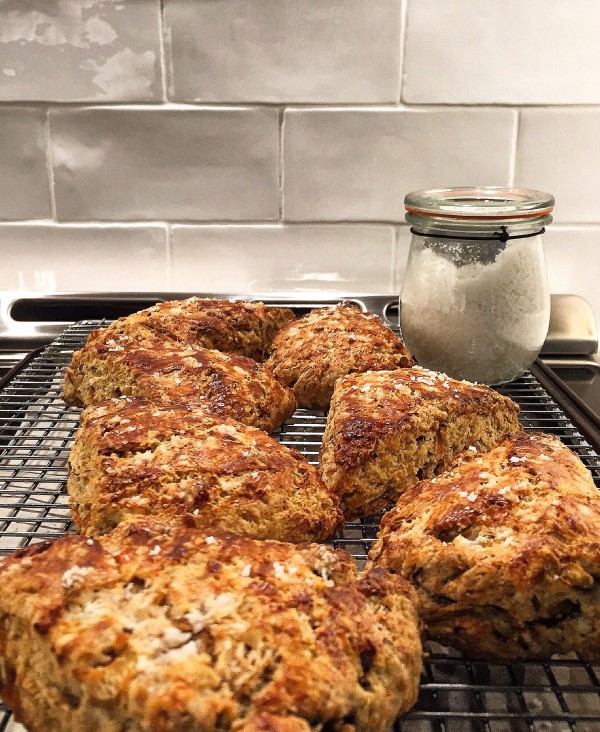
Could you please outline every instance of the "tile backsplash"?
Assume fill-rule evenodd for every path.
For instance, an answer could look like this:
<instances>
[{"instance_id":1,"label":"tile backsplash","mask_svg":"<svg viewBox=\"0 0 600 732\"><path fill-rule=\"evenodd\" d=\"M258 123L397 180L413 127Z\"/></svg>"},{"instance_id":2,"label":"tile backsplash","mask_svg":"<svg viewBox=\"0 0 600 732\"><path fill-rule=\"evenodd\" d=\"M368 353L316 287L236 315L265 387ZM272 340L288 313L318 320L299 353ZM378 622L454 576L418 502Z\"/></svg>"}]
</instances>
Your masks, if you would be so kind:
<instances>
[{"instance_id":1,"label":"tile backsplash","mask_svg":"<svg viewBox=\"0 0 600 732\"><path fill-rule=\"evenodd\" d=\"M283 209L284 219L292 221L321 220L340 221L404 221L404 195L410 190L458 185L470 185L470 181L488 181L490 185L508 185L510 176L510 156L517 113L504 109L491 109L418 109L343 110L292 109L286 111L284 119L284 166ZM473 155L474 149L487 151L485 155Z\"/></svg>"},{"instance_id":2,"label":"tile backsplash","mask_svg":"<svg viewBox=\"0 0 600 732\"><path fill-rule=\"evenodd\" d=\"M351 293L399 293L410 239L403 217L404 193L418 188L468 184L522 185L550 191L557 197L556 217L545 238L551 290L582 295L591 301L600 324L600 171L600 46L597 41L600 3L589 0L331 0L0 0L0 290L162 290Z\"/></svg>"},{"instance_id":3,"label":"tile backsplash","mask_svg":"<svg viewBox=\"0 0 600 732\"><path fill-rule=\"evenodd\" d=\"M53 175L57 220L82 220L277 220L279 216L279 133L278 110L270 107L238 109L187 108L182 110L161 107L154 109L92 108L51 110L49 114L50 144L50 159Z\"/></svg>"},{"instance_id":4,"label":"tile backsplash","mask_svg":"<svg viewBox=\"0 0 600 732\"><path fill-rule=\"evenodd\" d=\"M1 0L0 9L0 100L53 102L162 101L163 75L164 71L161 56L160 3L156 0L38 0Z\"/></svg>"},{"instance_id":5,"label":"tile backsplash","mask_svg":"<svg viewBox=\"0 0 600 732\"><path fill-rule=\"evenodd\" d=\"M397 103L400 73L401 0L295 0L166 0L164 8L165 31L169 49L169 99L179 102L264 102L285 105L291 103Z\"/></svg>"}]
</instances>

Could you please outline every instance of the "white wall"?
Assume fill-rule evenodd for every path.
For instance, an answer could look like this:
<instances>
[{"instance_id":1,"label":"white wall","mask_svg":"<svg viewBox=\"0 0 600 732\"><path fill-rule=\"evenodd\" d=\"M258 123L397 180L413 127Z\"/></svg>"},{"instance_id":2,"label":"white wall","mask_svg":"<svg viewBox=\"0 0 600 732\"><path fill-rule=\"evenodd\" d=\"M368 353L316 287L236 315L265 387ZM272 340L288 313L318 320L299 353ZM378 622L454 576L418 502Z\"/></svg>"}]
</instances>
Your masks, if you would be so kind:
<instances>
[{"instance_id":1,"label":"white wall","mask_svg":"<svg viewBox=\"0 0 600 732\"><path fill-rule=\"evenodd\" d=\"M600 2L594 0L204 0L0 0L0 289L115 290L174 289L237 291L399 292L409 237L403 222L402 197L409 190L450 185L523 185L553 192L557 199L556 219L546 237L551 290L581 294L591 300L600 323L600 293L596 287L600 258Z\"/></svg>"}]
</instances>

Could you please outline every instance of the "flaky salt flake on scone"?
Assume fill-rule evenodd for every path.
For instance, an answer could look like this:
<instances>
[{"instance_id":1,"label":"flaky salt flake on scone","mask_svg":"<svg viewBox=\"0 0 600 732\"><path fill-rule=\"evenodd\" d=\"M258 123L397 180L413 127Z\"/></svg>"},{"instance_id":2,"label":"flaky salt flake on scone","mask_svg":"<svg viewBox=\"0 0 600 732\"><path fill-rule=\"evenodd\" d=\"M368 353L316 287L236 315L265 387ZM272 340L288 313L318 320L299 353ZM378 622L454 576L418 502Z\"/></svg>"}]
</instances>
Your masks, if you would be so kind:
<instances>
[{"instance_id":1,"label":"flaky salt flake on scone","mask_svg":"<svg viewBox=\"0 0 600 732\"><path fill-rule=\"evenodd\" d=\"M289 449L261 431L232 420L217 417L196 406L173 403L161 405L140 397L110 400L84 410L69 458L69 477L67 485L74 519L81 531L89 535L105 534L129 515L175 515L189 513L197 526L217 528L260 539L300 542L328 540L344 521L336 498L326 489L316 470L298 451Z\"/></svg>"},{"instance_id":2,"label":"flaky salt flake on scone","mask_svg":"<svg viewBox=\"0 0 600 732\"><path fill-rule=\"evenodd\" d=\"M171 346L158 343L152 348L143 348L124 333L107 339L106 334L100 334L75 353L66 371L62 397L69 404L80 406L92 405L107 399L123 396L141 396L162 403L173 401L199 405L208 411L221 417L228 417L269 432L273 431L294 412L296 404L293 392L278 381L268 367L248 358L201 348L182 350L179 345Z\"/></svg>"},{"instance_id":3,"label":"flaky salt flake on scone","mask_svg":"<svg viewBox=\"0 0 600 732\"><path fill-rule=\"evenodd\" d=\"M208 533L148 518L125 522L99 541L71 535L24 549L0 562L0 649L1 695L31 732L123 732L186 730L190 732L299 732L322 729L350 732L385 732L398 714L408 709L417 699L422 653L415 591L403 580L378 569L359 578L351 556L324 546L259 542L226 533Z\"/></svg>"},{"instance_id":4,"label":"flaky salt flake on scone","mask_svg":"<svg viewBox=\"0 0 600 732\"><path fill-rule=\"evenodd\" d=\"M372 514L390 508L409 486L424 478L429 478L449 467L456 455L470 446L483 450L490 448L505 434L518 430L518 405L489 387L458 380L418 367L389 371L381 371L347 376L338 381L331 404L320 457L320 471L325 484L340 497L342 509L347 518Z\"/></svg>"},{"instance_id":5,"label":"flaky salt flake on scone","mask_svg":"<svg viewBox=\"0 0 600 732\"><path fill-rule=\"evenodd\" d=\"M218 350L248 357L258 360L263 360L270 347L274 337L281 327L296 317L289 308L269 307L260 302L233 301L193 297L188 299L160 303L141 311L117 320L102 332L109 338L123 333L143 347L151 347L156 339L172 346L178 343L183 347L200 347Z\"/></svg>"},{"instance_id":6,"label":"flaky salt flake on scone","mask_svg":"<svg viewBox=\"0 0 600 732\"><path fill-rule=\"evenodd\" d=\"M384 516L377 544L371 550L368 567L383 567L413 582L422 602L422 615L431 638L460 649L465 655L484 660L508 662L520 659L548 659L554 654L576 653L585 660L600 662L600 495L581 459L551 435L517 433L482 456L468 451L445 475L415 485L401 497L396 507Z\"/></svg>"},{"instance_id":7,"label":"flaky salt flake on scone","mask_svg":"<svg viewBox=\"0 0 600 732\"><path fill-rule=\"evenodd\" d=\"M267 363L271 366L277 378L293 389L300 407L311 408L326 408L331 400L336 379L349 373L406 367L414 364L402 340L375 315L363 312L358 305L346 302L336 306L316 309L281 329L272 344L271 357Z\"/></svg>"}]
</instances>

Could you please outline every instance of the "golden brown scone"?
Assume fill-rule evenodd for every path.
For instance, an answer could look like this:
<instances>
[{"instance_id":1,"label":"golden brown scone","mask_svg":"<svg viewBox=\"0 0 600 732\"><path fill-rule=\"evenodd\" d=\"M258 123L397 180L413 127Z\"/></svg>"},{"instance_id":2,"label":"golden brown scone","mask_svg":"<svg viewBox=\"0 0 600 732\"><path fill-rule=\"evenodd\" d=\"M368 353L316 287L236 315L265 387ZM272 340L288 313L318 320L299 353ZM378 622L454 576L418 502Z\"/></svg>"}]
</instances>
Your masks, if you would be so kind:
<instances>
[{"instance_id":1,"label":"golden brown scone","mask_svg":"<svg viewBox=\"0 0 600 732\"><path fill-rule=\"evenodd\" d=\"M296 543L329 539L344 521L336 500L324 486L315 468L296 450L290 450L259 430L232 420L216 417L197 407L173 403L161 406L144 398L136 397L112 400L84 410L69 458L69 478L67 484L74 520L86 535L92 536L108 532L129 515L191 514L197 526L230 531L257 539L272 539Z\"/></svg>"},{"instance_id":2,"label":"golden brown scone","mask_svg":"<svg viewBox=\"0 0 600 732\"><path fill-rule=\"evenodd\" d=\"M359 577L349 554L320 545L295 545L253 540L226 533L212 534L147 518L127 521L98 541L73 534L19 551L0 562L0 670L2 697L31 732L228 732L309 732L326 729L332 732L385 732L398 714L408 709L416 700L422 662L419 622L415 606L416 594L410 584L379 569Z\"/></svg>"},{"instance_id":3,"label":"golden brown scone","mask_svg":"<svg viewBox=\"0 0 600 732\"><path fill-rule=\"evenodd\" d=\"M172 347L161 343L152 348L143 348L126 334L108 334L106 330L96 332L82 349L74 353L65 375L62 397L70 405L85 406L119 396L143 396L158 402L173 401L198 404L218 416L231 418L269 432L274 430L294 412L296 404L292 391L278 382L269 368L249 358L201 348L182 350L178 344Z\"/></svg>"},{"instance_id":4,"label":"golden brown scone","mask_svg":"<svg viewBox=\"0 0 600 732\"><path fill-rule=\"evenodd\" d=\"M342 509L346 518L373 514L391 507L408 487L418 481L443 471L451 464L457 454L471 445L480 450L488 449L503 435L518 429L518 405L488 387L452 379L442 374L415 367L390 371L381 371L348 376L338 381L332 401L320 456L320 471L325 484L340 497Z\"/></svg>"},{"instance_id":5,"label":"golden brown scone","mask_svg":"<svg viewBox=\"0 0 600 732\"><path fill-rule=\"evenodd\" d=\"M325 408L329 405L337 378L347 374L372 370L388 370L412 366L414 362L400 338L375 315L363 312L357 304L343 303L337 306L316 309L281 329L273 341L270 358L267 363L273 370L277 378L294 390L299 406L307 408Z\"/></svg>"},{"instance_id":6,"label":"golden brown scone","mask_svg":"<svg viewBox=\"0 0 600 732\"><path fill-rule=\"evenodd\" d=\"M432 638L456 647L469 657L504 662L520 659L547 659L553 654L575 652L588 661L600 662L600 495L590 475L577 456L551 435L518 433L504 440L488 454L465 454L450 473L415 485L400 498L397 507L384 516L377 544L371 551L369 565L387 568L411 581L421 597L423 617Z\"/></svg>"},{"instance_id":7,"label":"golden brown scone","mask_svg":"<svg viewBox=\"0 0 600 732\"><path fill-rule=\"evenodd\" d=\"M289 308L269 307L260 302L247 302L193 297L188 299L161 303L126 317L117 320L106 329L114 334L126 333L130 339L135 339L142 346L151 347L155 338L171 344L178 343L193 347L200 347L228 352L263 361L274 337L281 327L296 317Z\"/></svg>"}]
</instances>

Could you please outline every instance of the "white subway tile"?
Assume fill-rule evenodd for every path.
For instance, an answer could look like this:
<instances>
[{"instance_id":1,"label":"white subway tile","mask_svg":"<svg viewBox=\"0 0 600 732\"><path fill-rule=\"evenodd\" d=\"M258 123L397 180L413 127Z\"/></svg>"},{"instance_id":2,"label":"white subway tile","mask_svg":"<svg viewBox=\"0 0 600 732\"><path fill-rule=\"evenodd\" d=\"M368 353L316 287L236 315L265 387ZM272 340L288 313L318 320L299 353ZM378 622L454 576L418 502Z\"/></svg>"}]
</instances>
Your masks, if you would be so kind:
<instances>
[{"instance_id":1,"label":"white subway tile","mask_svg":"<svg viewBox=\"0 0 600 732\"><path fill-rule=\"evenodd\" d=\"M276 219L279 212L279 125L277 109L166 109L154 108L131 110L114 108L108 109L56 110L50 114L51 143L58 217L62 220L215 220Z\"/></svg>"},{"instance_id":2,"label":"white subway tile","mask_svg":"<svg viewBox=\"0 0 600 732\"><path fill-rule=\"evenodd\" d=\"M561 104L600 103L600 45L597 40L600 23L600 3L596 0L480 0L409 0L402 99L410 103L498 103L521 104L552 103Z\"/></svg>"},{"instance_id":3,"label":"white subway tile","mask_svg":"<svg viewBox=\"0 0 600 732\"><path fill-rule=\"evenodd\" d=\"M371 220L404 221L403 199L407 192L425 188L468 185L504 185L508 184L515 114L512 110L449 109L437 110L288 110L285 115L284 130L284 218L288 220Z\"/></svg>"},{"instance_id":4,"label":"white subway tile","mask_svg":"<svg viewBox=\"0 0 600 732\"><path fill-rule=\"evenodd\" d=\"M395 102L398 98L401 0L379 0L373 3L362 0L253 0L166 0L165 15L172 58L171 65L170 96L180 101L353 102Z\"/></svg>"},{"instance_id":5,"label":"white subway tile","mask_svg":"<svg viewBox=\"0 0 600 732\"><path fill-rule=\"evenodd\" d=\"M63 101L106 100L154 100L162 98L162 83L160 57L160 0L84 0L62 0L56 3L45 0L7 0L0 4L0 100L40 100Z\"/></svg>"},{"instance_id":6,"label":"white subway tile","mask_svg":"<svg viewBox=\"0 0 600 732\"><path fill-rule=\"evenodd\" d=\"M22 225L0 224L0 290L43 291L145 291L168 289L170 284L167 263L166 231L164 226L142 227L100 227L66 226L48 224Z\"/></svg>"},{"instance_id":7,"label":"white subway tile","mask_svg":"<svg viewBox=\"0 0 600 732\"><path fill-rule=\"evenodd\" d=\"M0 219L26 219L45 218L50 215L49 185L47 178L45 142L45 112L39 109L16 108L0 108Z\"/></svg>"},{"instance_id":8,"label":"white subway tile","mask_svg":"<svg viewBox=\"0 0 600 732\"><path fill-rule=\"evenodd\" d=\"M233 293L237 292L320 293L388 293L394 291L393 255L394 249L394 229L385 225L341 225L253 226L175 226L172 231L173 283L176 289L196 291Z\"/></svg>"},{"instance_id":9,"label":"white subway tile","mask_svg":"<svg viewBox=\"0 0 600 732\"><path fill-rule=\"evenodd\" d=\"M406 270L412 236L409 225L398 226L397 237L395 271L395 285L394 290L400 294Z\"/></svg>"},{"instance_id":10,"label":"white subway tile","mask_svg":"<svg viewBox=\"0 0 600 732\"><path fill-rule=\"evenodd\" d=\"M598 286L598 275L600 271L600 227L583 226L579 227L564 227L551 225L547 228L544 238L544 248L551 292L558 294L573 294L581 296L590 303L594 312L597 327L600 329L600 290Z\"/></svg>"},{"instance_id":11,"label":"white subway tile","mask_svg":"<svg viewBox=\"0 0 600 732\"><path fill-rule=\"evenodd\" d=\"M515 183L522 186L544 190L554 194L556 201L555 217L557 221L572 222L600 222L600 110L586 109L549 109L523 109L518 142Z\"/></svg>"}]
</instances>

